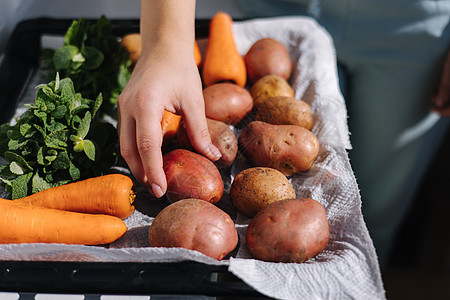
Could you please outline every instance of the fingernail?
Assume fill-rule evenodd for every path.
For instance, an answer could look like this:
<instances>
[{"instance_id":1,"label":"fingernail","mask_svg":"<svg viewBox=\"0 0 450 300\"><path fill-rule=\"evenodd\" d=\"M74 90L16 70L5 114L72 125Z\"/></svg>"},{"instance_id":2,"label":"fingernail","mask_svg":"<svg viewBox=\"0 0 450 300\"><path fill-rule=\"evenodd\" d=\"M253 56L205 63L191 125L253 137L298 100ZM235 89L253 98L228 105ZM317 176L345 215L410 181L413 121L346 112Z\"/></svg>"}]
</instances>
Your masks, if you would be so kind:
<instances>
[{"instance_id":1,"label":"fingernail","mask_svg":"<svg viewBox=\"0 0 450 300\"><path fill-rule=\"evenodd\" d=\"M152 190L154 194L157 198L161 198L164 194L160 186L154 183L151 184Z\"/></svg>"},{"instance_id":2,"label":"fingernail","mask_svg":"<svg viewBox=\"0 0 450 300\"><path fill-rule=\"evenodd\" d=\"M222 155L218 148L212 144L209 144L208 146L208 150L211 156L216 159L220 159L222 156Z\"/></svg>"}]
</instances>

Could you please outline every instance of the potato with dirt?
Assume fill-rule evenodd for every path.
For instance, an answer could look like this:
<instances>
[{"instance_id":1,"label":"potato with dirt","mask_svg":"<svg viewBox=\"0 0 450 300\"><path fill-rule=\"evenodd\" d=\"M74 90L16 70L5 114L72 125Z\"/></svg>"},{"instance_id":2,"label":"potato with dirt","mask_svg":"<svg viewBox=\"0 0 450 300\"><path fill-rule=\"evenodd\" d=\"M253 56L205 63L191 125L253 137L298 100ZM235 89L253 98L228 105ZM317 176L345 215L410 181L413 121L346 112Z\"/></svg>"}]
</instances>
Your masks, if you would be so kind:
<instances>
[{"instance_id":1,"label":"potato with dirt","mask_svg":"<svg viewBox=\"0 0 450 300\"><path fill-rule=\"evenodd\" d=\"M222 155L222 156L219 160L214 162L218 169L224 169L232 165L237 155L238 150L238 146L237 139L234 133L228 125L222 122L207 118L207 124L212 143L214 145L218 148ZM187 133L186 127L184 122L182 122L178 130L177 135L177 139L179 147L190 150L191 151L195 151L189 140Z\"/></svg>"},{"instance_id":2,"label":"potato with dirt","mask_svg":"<svg viewBox=\"0 0 450 300\"><path fill-rule=\"evenodd\" d=\"M249 217L254 217L259 210L276 201L295 198L296 196L295 192L287 177L276 169L264 167L254 167L252 168L244 169L235 176L230 189L230 200L237 211Z\"/></svg>"},{"instance_id":3,"label":"potato with dirt","mask_svg":"<svg viewBox=\"0 0 450 300\"><path fill-rule=\"evenodd\" d=\"M274 125L260 121L252 121L242 131L238 139L238 145L247 159L256 166L270 167L281 171L284 175L289 176L306 171L311 167L319 152L319 142L316 136L310 131L302 127L294 125Z\"/></svg>"},{"instance_id":4,"label":"potato with dirt","mask_svg":"<svg viewBox=\"0 0 450 300\"><path fill-rule=\"evenodd\" d=\"M294 98L294 91L291 85L283 78L279 76L275 75L268 75L263 77L251 86L250 91L251 97L252 95L254 106L264 101L268 98L278 96L283 96L290 97Z\"/></svg>"},{"instance_id":5,"label":"potato with dirt","mask_svg":"<svg viewBox=\"0 0 450 300\"><path fill-rule=\"evenodd\" d=\"M232 251L236 248L238 241L238 235L233 221L228 214L214 205L203 200L190 198L178 201L164 208L154 219L149 229L149 242L151 247L180 247L198 251L217 260L221 260Z\"/></svg>"},{"instance_id":6,"label":"potato with dirt","mask_svg":"<svg viewBox=\"0 0 450 300\"><path fill-rule=\"evenodd\" d=\"M232 125L236 125L253 109L253 99L248 90L233 83L219 83L206 87L203 91L203 95L205 103L205 111L206 117Z\"/></svg>"},{"instance_id":7,"label":"potato with dirt","mask_svg":"<svg viewBox=\"0 0 450 300\"><path fill-rule=\"evenodd\" d=\"M248 78L253 83L259 79L267 75L276 75L288 80L290 77L292 70L292 63L289 52L285 45L279 41L273 38L263 38L258 40L253 44L245 55L244 60L246 65Z\"/></svg>"},{"instance_id":8,"label":"potato with dirt","mask_svg":"<svg viewBox=\"0 0 450 300\"><path fill-rule=\"evenodd\" d=\"M329 240L330 234L326 211L323 205L311 198L306 198L302 199L291 199L274 202L258 212L256 216L251 220L247 228L246 235L246 242L251 255L255 258L260 260L272 262L295 263L301 263L320 254L325 248Z\"/></svg>"},{"instance_id":9,"label":"potato with dirt","mask_svg":"<svg viewBox=\"0 0 450 300\"><path fill-rule=\"evenodd\" d=\"M263 102L256 104L254 108L255 112L255 120L261 121L276 125L295 125L303 127L311 131L314 123L312 111L310 106L307 102L287 96L276 96L268 98Z\"/></svg>"},{"instance_id":10,"label":"potato with dirt","mask_svg":"<svg viewBox=\"0 0 450 300\"><path fill-rule=\"evenodd\" d=\"M176 149L166 153L163 157L163 167L167 180L167 189L166 196L170 202L175 202L187 198L197 198L212 203L217 203L222 197L224 189L223 181L219 171L212 161L204 156L185 149Z\"/></svg>"}]
</instances>

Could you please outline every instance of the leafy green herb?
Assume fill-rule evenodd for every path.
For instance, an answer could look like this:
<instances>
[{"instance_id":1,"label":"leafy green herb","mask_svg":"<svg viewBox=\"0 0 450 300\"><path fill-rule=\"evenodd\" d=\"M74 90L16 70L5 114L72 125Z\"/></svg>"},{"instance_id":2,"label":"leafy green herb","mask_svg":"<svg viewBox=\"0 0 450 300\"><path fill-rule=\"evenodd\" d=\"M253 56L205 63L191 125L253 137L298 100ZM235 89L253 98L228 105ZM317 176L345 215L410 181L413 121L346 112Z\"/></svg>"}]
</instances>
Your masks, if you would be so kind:
<instances>
[{"instance_id":1,"label":"leafy green herb","mask_svg":"<svg viewBox=\"0 0 450 300\"><path fill-rule=\"evenodd\" d=\"M112 33L112 27L108 19L104 15L94 24L86 24L85 19L74 20L66 32L64 38L64 46L56 50L48 49L44 49L43 54L44 61L43 65L49 72L52 79L58 71L62 77L70 77L81 94L85 97L93 99L101 92L105 100L101 113L112 115L115 110L118 96L124 88L130 77L131 73L131 62L129 58L129 54Z\"/></svg>"},{"instance_id":2,"label":"leafy green herb","mask_svg":"<svg viewBox=\"0 0 450 300\"><path fill-rule=\"evenodd\" d=\"M15 125L6 124L0 125L0 155L6 159L9 163L0 167L0 179L6 191L10 193L12 199L20 198L35 192L81 179L99 175L116 163L118 156L115 152L115 148L117 141L117 133L115 127L108 123L100 122L97 113L102 105L102 97L100 93L95 100L83 98L80 93L75 92L73 81L69 78L59 79L58 74L55 81L38 86L35 103L28 106L27 111L20 116Z\"/></svg>"}]
</instances>

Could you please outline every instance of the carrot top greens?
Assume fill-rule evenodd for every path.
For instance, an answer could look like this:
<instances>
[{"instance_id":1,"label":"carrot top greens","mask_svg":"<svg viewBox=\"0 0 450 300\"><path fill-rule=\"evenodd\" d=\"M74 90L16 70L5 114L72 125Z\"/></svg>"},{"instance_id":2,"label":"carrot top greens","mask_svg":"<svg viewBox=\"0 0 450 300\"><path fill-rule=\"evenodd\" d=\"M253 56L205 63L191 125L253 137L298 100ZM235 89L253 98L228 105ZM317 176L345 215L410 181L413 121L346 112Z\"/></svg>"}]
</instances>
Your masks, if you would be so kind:
<instances>
[{"instance_id":1,"label":"carrot top greens","mask_svg":"<svg viewBox=\"0 0 450 300\"><path fill-rule=\"evenodd\" d=\"M115 127L111 124L99 121L97 115L103 100L101 92L94 101L83 97L81 93L75 92L73 81L69 78L59 79L58 73L56 79L48 84L39 85L34 104L27 105L29 109L16 120L14 125L6 124L0 125L0 155L6 159L9 163L0 167L0 178L6 191L10 193L12 199L20 198L45 189L89 177L100 175L117 161L117 155L114 148L117 141L117 133Z\"/></svg>"}]
</instances>

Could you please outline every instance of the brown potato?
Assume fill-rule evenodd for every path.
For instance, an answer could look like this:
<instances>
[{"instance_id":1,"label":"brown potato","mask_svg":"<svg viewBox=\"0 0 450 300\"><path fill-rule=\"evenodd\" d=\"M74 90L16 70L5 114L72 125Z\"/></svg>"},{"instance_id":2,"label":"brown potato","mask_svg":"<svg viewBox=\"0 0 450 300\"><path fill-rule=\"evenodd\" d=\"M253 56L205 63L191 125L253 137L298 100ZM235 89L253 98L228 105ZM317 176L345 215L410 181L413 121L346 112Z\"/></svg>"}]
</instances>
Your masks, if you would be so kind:
<instances>
[{"instance_id":1,"label":"brown potato","mask_svg":"<svg viewBox=\"0 0 450 300\"><path fill-rule=\"evenodd\" d=\"M276 96L285 96L289 97L294 98L294 90L286 80L279 76L275 75L268 75L263 77L253 84L250 90L250 93L253 99L254 105L259 104L257 103L264 102L268 98Z\"/></svg>"},{"instance_id":2,"label":"brown potato","mask_svg":"<svg viewBox=\"0 0 450 300\"><path fill-rule=\"evenodd\" d=\"M213 203L217 203L222 197L224 189L223 181L220 173L214 163L204 156L185 149L177 149L169 152L163 156L163 167L167 180L167 190L166 195L170 202L175 202L187 198L198 198Z\"/></svg>"},{"instance_id":3,"label":"brown potato","mask_svg":"<svg viewBox=\"0 0 450 300\"><path fill-rule=\"evenodd\" d=\"M274 168L280 171L287 176L308 170L317 156L319 151L319 142L312 132L302 127L294 125L274 125L260 121L253 121L246 126L239 137L238 142L244 154L254 165Z\"/></svg>"},{"instance_id":4,"label":"brown potato","mask_svg":"<svg viewBox=\"0 0 450 300\"><path fill-rule=\"evenodd\" d=\"M227 124L236 125L243 119L246 114L252 110L253 106L253 100L249 92L244 88L232 83L218 83L207 87L203 90L203 94L205 103L205 112L207 117L216 120L223 122Z\"/></svg>"},{"instance_id":5,"label":"brown potato","mask_svg":"<svg viewBox=\"0 0 450 300\"><path fill-rule=\"evenodd\" d=\"M308 198L303 199L292 199L274 202L258 212L256 216L251 220L247 228L246 235L246 240L248 248L253 257L265 261L291 263L301 263L316 256L324 250L329 240L330 232L325 208L318 201Z\"/></svg>"},{"instance_id":6,"label":"brown potato","mask_svg":"<svg viewBox=\"0 0 450 300\"><path fill-rule=\"evenodd\" d=\"M296 197L295 191L286 176L276 169L264 167L255 167L243 170L237 174L232 183L230 190L230 199L233 205L239 212L244 214L249 217L255 216L257 212L269 204L279 200L292 199Z\"/></svg>"},{"instance_id":7,"label":"brown potato","mask_svg":"<svg viewBox=\"0 0 450 300\"><path fill-rule=\"evenodd\" d=\"M273 38L262 38L253 44L245 55L244 58L247 70L248 78L251 82L255 82L259 79L267 75L276 75L281 77L286 80L288 80L292 71L292 63L289 52L284 44Z\"/></svg>"},{"instance_id":8,"label":"brown potato","mask_svg":"<svg viewBox=\"0 0 450 300\"><path fill-rule=\"evenodd\" d=\"M255 116L255 120L263 121L275 125L295 125L303 127L309 130L313 127L314 121L310 105L307 102L290 97L282 96L276 96L274 97L268 98L263 102L256 104L254 108L256 112Z\"/></svg>"},{"instance_id":9,"label":"brown potato","mask_svg":"<svg viewBox=\"0 0 450 300\"><path fill-rule=\"evenodd\" d=\"M238 147L237 139L234 133L228 125L223 122L214 120L207 118L207 124L209 132L211 137L212 143L214 145L218 148L222 155L222 156L218 161L214 161L215 165L220 169L223 169L231 165L234 161L237 155ZM177 134L177 138L179 146L188 150L195 151L189 140L184 122L182 122L178 130Z\"/></svg>"},{"instance_id":10,"label":"brown potato","mask_svg":"<svg viewBox=\"0 0 450 300\"><path fill-rule=\"evenodd\" d=\"M180 247L198 251L217 260L221 260L237 246L238 240L238 235L233 221L229 215L214 205L200 199L183 199L164 208L154 219L149 229L149 241L151 247Z\"/></svg>"},{"instance_id":11,"label":"brown potato","mask_svg":"<svg viewBox=\"0 0 450 300\"><path fill-rule=\"evenodd\" d=\"M129 52L130 56L130 58L133 64L137 64L136 63L140 56L142 51L142 42L141 37L139 33L129 33L131 34L127 34L121 38L121 45Z\"/></svg>"}]
</instances>

